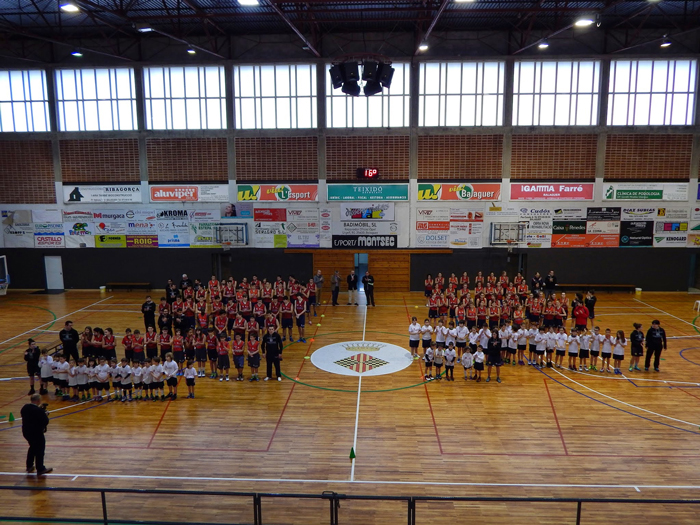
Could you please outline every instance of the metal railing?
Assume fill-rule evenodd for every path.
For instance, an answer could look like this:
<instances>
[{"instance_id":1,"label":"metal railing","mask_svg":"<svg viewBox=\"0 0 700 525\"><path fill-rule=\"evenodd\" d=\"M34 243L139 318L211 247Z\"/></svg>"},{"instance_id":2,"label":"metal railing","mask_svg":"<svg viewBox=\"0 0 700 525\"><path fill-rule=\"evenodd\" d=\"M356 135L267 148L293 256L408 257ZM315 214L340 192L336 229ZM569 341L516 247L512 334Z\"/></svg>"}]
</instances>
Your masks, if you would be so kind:
<instances>
[{"instance_id":1,"label":"metal railing","mask_svg":"<svg viewBox=\"0 0 700 525\"><path fill-rule=\"evenodd\" d=\"M495 503L535 503L552 504L569 503L576 504L576 524L580 525L584 504L607 504L700 505L700 499L640 499L604 498L557 498L535 497L492 497L408 496L354 495L341 494L331 491L326 491L319 494L269 493L245 492L148 489L88 488L9 486L0 486L0 495L5 491L25 491L38 493L53 492L97 493L101 496L102 519L72 518L53 518L34 516L0 516L0 521L14 521L18 522L37 521L48 523L101 523L105 525L113 524L166 525L190 525L193 520L179 521L162 521L110 519L108 515L107 502L107 494L152 495L203 496L239 497L252 499L253 509L253 524L263 525L263 498L278 498L313 500L327 500L329 507L329 525L340 525L340 505L342 501L362 501L405 502L407 511L407 525L416 525L416 503L444 502ZM197 521L197 525L221 525L225 522L207 522ZM3 496L2 501L8 501Z\"/></svg>"}]
</instances>

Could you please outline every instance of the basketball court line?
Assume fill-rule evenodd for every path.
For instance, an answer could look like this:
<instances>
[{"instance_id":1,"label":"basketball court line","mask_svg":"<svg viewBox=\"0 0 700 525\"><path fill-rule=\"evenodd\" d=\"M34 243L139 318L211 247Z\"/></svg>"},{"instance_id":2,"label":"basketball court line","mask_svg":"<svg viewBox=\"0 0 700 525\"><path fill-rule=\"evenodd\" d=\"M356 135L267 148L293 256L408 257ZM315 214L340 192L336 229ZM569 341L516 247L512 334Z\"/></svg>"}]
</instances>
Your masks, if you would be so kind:
<instances>
[{"instance_id":1,"label":"basketball court line","mask_svg":"<svg viewBox=\"0 0 700 525\"><path fill-rule=\"evenodd\" d=\"M414 485L425 488L426 481L357 480L351 481L330 479L326 480L310 479L214 477L160 476L104 474L91 474L59 473L53 472L42 479L58 478L69 478L74 481L80 478L97 479L125 479L196 481L268 483L281 483L342 484L371 485L395 485L399 486ZM635 490L647 489L652 490L700 490L700 485L655 485L633 484L565 484L543 483L488 483L466 482L448 482L430 481L429 485L438 486L495 487L528 488L575 488ZM0 472L0 476L28 478L27 472ZM36 477L31 475L32 480Z\"/></svg>"},{"instance_id":2,"label":"basketball court line","mask_svg":"<svg viewBox=\"0 0 700 525\"><path fill-rule=\"evenodd\" d=\"M362 372L359 376L357 394L357 402L355 423L353 443L351 451L354 457L356 455L357 439L359 423L360 402L361 392ZM365 307L363 325L362 341L365 341L366 333L366 325L368 308L366 305ZM356 457L351 458L351 466L350 481L354 480Z\"/></svg>"},{"instance_id":3,"label":"basketball court line","mask_svg":"<svg viewBox=\"0 0 700 525\"><path fill-rule=\"evenodd\" d=\"M551 370L575 384L583 388L599 395L613 401L649 414L653 415L697 428L700 426L698 423L692 423L655 412L630 404L607 395L586 386L574 380L555 369L551 369ZM694 434L698 434L698 432L693 431Z\"/></svg>"},{"instance_id":4,"label":"basketball court line","mask_svg":"<svg viewBox=\"0 0 700 525\"><path fill-rule=\"evenodd\" d=\"M90 304L83 308L76 310L65 315L52 320L52 321L44 323L38 326L8 339L4 341L0 342L0 346L29 333L37 330L44 326L53 324L57 321L64 319L73 315L79 312L86 310L91 307L103 302L109 299L114 296L109 297L101 300Z\"/></svg>"},{"instance_id":5,"label":"basketball court line","mask_svg":"<svg viewBox=\"0 0 700 525\"><path fill-rule=\"evenodd\" d=\"M694 324L676 316L669 313L661 309L648 304L648 303L643 302L635 298L634 301L635 301L646 306L664 314L682 322L691 326L695 329L697 329L695 325Z\"/></svg>"}]
</instances>

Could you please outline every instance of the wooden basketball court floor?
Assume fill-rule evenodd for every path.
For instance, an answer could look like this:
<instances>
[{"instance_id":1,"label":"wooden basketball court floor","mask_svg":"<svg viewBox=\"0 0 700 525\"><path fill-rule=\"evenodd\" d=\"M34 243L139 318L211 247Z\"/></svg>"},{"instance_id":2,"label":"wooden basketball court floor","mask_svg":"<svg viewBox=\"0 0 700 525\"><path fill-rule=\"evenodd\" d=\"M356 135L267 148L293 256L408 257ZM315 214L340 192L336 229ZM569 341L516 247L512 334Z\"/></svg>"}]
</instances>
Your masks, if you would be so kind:
<instances>
[{"instance_id":1,"label":"wooden basketball court floor","mask_svg":"<svg viewBox=\"0 0 700 525\"><path fill-rule=\"evenodd\" d=\"M144 488L309 493L331 490L343 494L688 499L700 499L700 331L695 327L694 296L683 293L645 293L641 295L600 293L596 325L629 332L638 320L646 327L658 317L670 338L659 373L600 374L503 366L503 383L463 381L461 366L455 369L456 381L423 383L420 360L394 374L363 378L358 393L358 378L327 373L303 357L333 342L367 339L406 347L409 317L425 318L424 298L418 293L379 293L377 308L323 305L307 334L307 344L296 343L284 349L284 382L220 382L206 378L197 379L196 400L122 403L70 403L47 398L51 408L46 464L56 469L45 479L23 473L26 448L20 424L0 417L0 486ZM126 327L142 328L141 292L70 291L60 295L37 295L14 290L0 300L0 416L18 415L29 390L22 355L28 336L44 344L54 342L66 318L80 331L84 325L111 327L120 335ZM249 499L203 497L187 498L138 495L108 495L109 517L122 519L211 521L226 523L252 523L252 507ZM452 523L473 520L485 523L575 523L575 504L492 503L432 503L418 506L418 523ZM101 519L100 495L40 494L2 491L2 515ZM584 504L581 523L698 523L700 509L696 506L630 504ZM264 523L329 523L326 501L268 500L263 506ZM352 501L341 504L341 523L406 523L406 504ZM356 460L348 458L354 446Z\"/></svg>"}]
</instances>

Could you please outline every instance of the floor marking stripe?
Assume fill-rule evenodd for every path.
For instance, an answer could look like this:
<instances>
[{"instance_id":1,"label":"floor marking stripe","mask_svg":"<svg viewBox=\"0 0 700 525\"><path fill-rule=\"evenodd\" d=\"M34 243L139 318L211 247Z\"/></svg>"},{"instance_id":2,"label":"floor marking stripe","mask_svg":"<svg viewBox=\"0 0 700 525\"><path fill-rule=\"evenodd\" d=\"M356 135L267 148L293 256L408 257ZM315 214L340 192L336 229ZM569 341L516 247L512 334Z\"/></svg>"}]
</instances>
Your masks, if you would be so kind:
<instances>
[{"instance_id":1,"label":"floor marking stripe","mask_svg":"<svg viewBox=\"0 0 700 525\"><path fill-rule=\"evenodd\" d=\"M73 478L77 476L81 478L102 479L127 479L198 481L289 483L338 484L381 485L410 485L425 486L425 480L413 481L359 480L350 481L346 480L329 480L282 478L247 478L225 477L198 477L176 476L158 476L136 475L55 473L47 474L46 479L61 477ZM588 484L559 484L537 483L487 483L465 482L437 482L431 481L429 485L448 486L494 487L552 488L635 489L700 490L700 485L676 485ZM27 478L26 472L0 472L0 476L14 476Z\"/></svg>"},{"instance_id":2,"label":"floor marking stripe","mask_svg":"<svg viewBox=\"0 0 700 525\"><path fill-rule=\"evenodd\" d=\"M543 379L546 390L551 407L553 411L554 418L558 431L565 454L568 456L568 452L562 431L558 419L555 407L554 406L550 391L548 387L546 379Z\"/></svg>"},{"instance_id":3,"label":"floor marking stripe","mask_svg":"<svg viewBox=\"0 0 700 525\"><path fill-rule=\"evenodd\" d=\"M648 304L641 301L635 298L634 300L648 307L653 309L666 315L674 318L680 321L693 327L694 328L696 328L694 324L669 313L661 309Z\"/></svg>"},{"instance_id":4,"label":"floor marking stripe","mask_svg":"<svg viewBox=\"0 0 700 525\"><path fill-rule=\"evenodd\" d=\"M361 388L362 376L360 373L359 378L357 396L357 402L355 424L353 444L352 450L354 451L356 456L357 450L356 448L357 444L357 438L359 422L360 400L361 392ZM353 457L351 461L351 468L350 481L354 481L355 470L356 458Z\"/></svg>"}]
</instances>

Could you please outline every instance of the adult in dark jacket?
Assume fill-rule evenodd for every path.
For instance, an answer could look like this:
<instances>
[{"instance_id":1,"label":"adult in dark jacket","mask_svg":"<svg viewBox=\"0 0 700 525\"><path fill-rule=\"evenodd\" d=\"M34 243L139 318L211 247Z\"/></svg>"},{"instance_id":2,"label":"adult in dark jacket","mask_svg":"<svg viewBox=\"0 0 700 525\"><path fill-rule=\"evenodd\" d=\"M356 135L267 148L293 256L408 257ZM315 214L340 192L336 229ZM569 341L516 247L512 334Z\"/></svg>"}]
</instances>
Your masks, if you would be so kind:
<instances>
[{"instance_id":1,"label":"adult in dark jacket","mask_svg":"<svg viewBox=\"0 0 700 525\"><path fill-rule=\"evenodd\" d=\"M27 373L30 381L30 389L28 395L32 395L35 394L34 384L35 382L35 377L39 371L39 367L40 351L36 342L32 339L28 339L28 347L25 351L24 355L24 359L26 362Z\"/></svg>"},{"instance_id":2,"label":"adult in dark jacket","mask_svg":"<svg viewBox=\"0 0 700 525\"><path fill-rule=\"evenodd\" d=\"M536 273L531 280L531 284L530 288L533 294L539 294L543 287L543 280L540 273L536 271Z\"/></svg>"},{"instance_id":3,"label":"adult in dark jacket","mask_svg":"<svg viewBox=\"0 0 700 525\"><path fill-rule=\"evenodd\" d=\"M557 284L557 279L555 275L553 270L550 271L544 280L544 286L547 298L551 297L555 291Z\"/></svg>"},{"instance_id":4,"label":"adult in dark jacket","mask_svg":"<svg viewBox=\"0 0 700 525\"><path fill-rule=\"evenodd\" d=\"M661 352L667 348L667 341L665 331L664 329L660 327L660 320L653 320L651 328L648 329L645 340L647 351L645 359L645 371L649 370L652 353L654 356L654 370L658 372Z\"/></svg>"},{"instance_id":5,"label":"adult in dark jacket","mask_svg":"<svg viewBox=\"0 0 700 525\"><path fill-rule=\"evenodd\" d=\"M45 433L49 423L49 419L45 409L41 406L41 396L38 394L33 394L30 399L30 403L26 404L21 410L22 424L22 435L29 444L29 448L26 461L26 471L29 473L34 472L36 463L36 470L38 475L46 474L54 470L44 465L45 445Z\"/></svg>"},{"instance_id":6,"label":"adult in dark jacket","mask_svg":"<svg viewBox=\"0 0 700 525\"><path fill-rule=\"evenodd\" d=\"M367 306L375 307L374 294L374 279L372 275L367 271L365 275L362 277L362 281L366 297Z\"/></svg>"},{"instance_id":7,"label":"adult in dark jacket","mask_svg":"<svg viewBox=\"0 0 700 525\"><path fill-rule=\"evenodd\" d=\"M261 350L262 354L266 359L266 376L264 380L267 381L272 378L272 368L274 363L277 381L282 381L280 366L280 362L283 346L282 340L279 334L275 331L274 327L269 326L266 333L261 340Z\"/></svg>"},{"instance_id":8,"label":"adult in dark jacket","mask_svg":"<svg viewBox=\"0 0 700 525\"><path fill-rule=\"evenodd\" d=\"M358 304L357 299L358 277L353 269L346 279L348 287L348 306L353 302L356 307Z\"/></svg>"},{"instance_id":9,"label":"adult in dark jacket","mask_svg":"<svg viewBox=\"0 0 700 525\"><path fill-rule=\"evenodd\" d=\"M143 304L141 310L143 314L145 328L147 330L149 326L152 326L155 330L156 326L155 316L156 308L156 304L152 300L150 295L146 297L146 300Z\"/></svg>"},{"instance_id":10,"label":"adult in dark jacket","mask_svg":"<svg viewBox=\"0 0 700 525\"><path fill-rule=\"evenodd\" d=\"M78 350L77 346L80 339L80 334L73 328L73 324L70 320L65 322L64 328L59 333L59 338L63 347L63 355L65 355L68 360L72 358L77 361L79 358Z\"/></svg>"}]
</instances>

